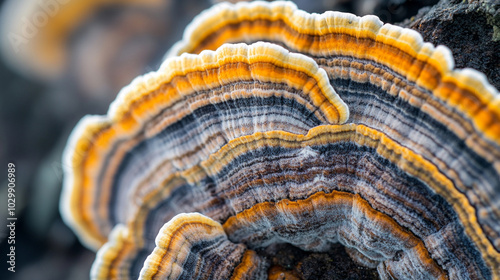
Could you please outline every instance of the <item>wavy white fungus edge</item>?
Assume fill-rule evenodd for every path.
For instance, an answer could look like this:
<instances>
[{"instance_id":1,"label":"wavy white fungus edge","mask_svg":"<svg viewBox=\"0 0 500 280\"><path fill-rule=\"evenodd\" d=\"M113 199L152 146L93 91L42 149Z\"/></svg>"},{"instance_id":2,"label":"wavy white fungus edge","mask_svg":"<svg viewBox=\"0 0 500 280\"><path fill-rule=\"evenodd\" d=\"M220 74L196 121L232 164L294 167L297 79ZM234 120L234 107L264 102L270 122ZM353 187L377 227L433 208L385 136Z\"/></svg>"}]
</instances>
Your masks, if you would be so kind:
<instances>
[{"instance_id":1,"label":"wavy white fungus edge","mask_svg":"<svg viewBox=\"0 0 500 280\"><path fill-rule=\"evenodd\" d=\"M294 3L287 1L279 1L271 2L256 1L252 2L240 2L236 4L224 3L217 4L198 15L187 27L181 40L175 44L166 54L165 59L181 54L187 48L192 48L193 42L197 43L207 26L217 26L227 22L227 16L236 20L239 14L243 14L249 18L253 17L249 11L256 10L270 14L276 11L284 12L295 30L301 30L304 22L313 21L318 28L328 28L328 31L334 31L337 25L342 24L342 28L348 28L343 24L347 22L352 24L352 29L356 29L361 32L371 31L378 41L391 45L396 43L406 45L405 50L420 60L429 62L441 72L444 78L448 76L456 76L467 77L479 81L477 92L481 92L479 97L484 103L488 103L495 111L500 112L500 95L497 89L490 84L484 74L476 70L468 68L464 69L454 69L455 65L451 51L446 46L440 45L436 47L430 43L424 42L422 37L417 31L389 24L383 24L378 17L371 15L360 17L353 14L329 11L322 14L310 14L297 8ZM415 81L420 86L424 85L420 77L406 77L411 81Z\"/></svg>"},{"instance_id":2,"label":"wavy white fungus edge","mask_svg":"<svg viewBox=\"0 0 500 280\"><path fill-rule=\"evenodd\" d=\"M173 77L187 69L176 70L176 66L183 65L192 69L196 67L200 68L218 64L221 60L226 61L234 60L235 56L223 55L228 52L236 53L241 57L256 57L263 53L256 53L257 49L265 49L266 53L277 59L290 68L307 73L312 76L335 107L340 109L339 113L341 117L338 124L345 123L349 117L349 110L347 106L340 98L330 84L325 70L319 68L314 60L302 54L292 53L277 45L264 42L258 42L251 45L241 44L225 44L215 51L203 51L200 55L184 54L179 57L172 57L163 62L158 71L145 74L136 78L127 86L120 91L116 99L112 102L106 116L89 115L81 119L72 132L63 154L63 170L64 174L63 187L60 204L60 211L64 220L75 232L83 244L90 249L95 250L99 248L101 242L93 238L89 232L81 225L78 217L73 210L72 199L75 195L74 190L75 181L73 172L76 168L75 163L80 155L76 154L75 148L80 140L86 136L92 128L109 125L119 120L127 111L132 102L141 96L148 94ZM129 137L136 132L130 131L121 135L121 139ZM189 65L185 65L186 61L191 61Z\"/></svg>"}]
</instances>

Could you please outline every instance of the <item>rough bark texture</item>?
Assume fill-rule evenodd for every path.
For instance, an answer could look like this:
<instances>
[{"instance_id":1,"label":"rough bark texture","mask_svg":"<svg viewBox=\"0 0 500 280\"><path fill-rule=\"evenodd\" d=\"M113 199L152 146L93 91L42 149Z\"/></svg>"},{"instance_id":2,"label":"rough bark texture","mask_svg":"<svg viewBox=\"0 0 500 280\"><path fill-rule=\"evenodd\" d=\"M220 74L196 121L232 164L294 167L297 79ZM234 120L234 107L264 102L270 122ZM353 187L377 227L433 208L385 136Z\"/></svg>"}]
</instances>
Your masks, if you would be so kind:
<instances>
[{"instance_id":1,"label":"rough bark texture","mask_svg":"<svg viewBox=\"0 0 500 280\"><path fill-rule=\"evenodd\" d=\"M338 244L334 245L329 252L323 253L306 252L289 244L276 244L269 247L264 251L258 253L268 258L272 265L268 273L271 279L289 280L300 279L320 279L343 280L372 280L379 279L376 268L367 268L354 262L348 255L342 245Z\"/></svg>"},{"instance_id":2,"label":"rough bark texture","mask_svg":"<svg viewBox=\"0 0 500 280\"><path fill-rule=\"evenodd\" d=\"M421 9L417 15L398 24L403 27L411 28L421 33L425 41L430 42L436 45L445 45L451 50L455 59L456 68L473 68L486 74L490 83L498 89L500 88L500 1L484 0L470 0L466 1L454 0L441 0L438 4L432 7L426 7Z\"/></svg>"}]
</instances>

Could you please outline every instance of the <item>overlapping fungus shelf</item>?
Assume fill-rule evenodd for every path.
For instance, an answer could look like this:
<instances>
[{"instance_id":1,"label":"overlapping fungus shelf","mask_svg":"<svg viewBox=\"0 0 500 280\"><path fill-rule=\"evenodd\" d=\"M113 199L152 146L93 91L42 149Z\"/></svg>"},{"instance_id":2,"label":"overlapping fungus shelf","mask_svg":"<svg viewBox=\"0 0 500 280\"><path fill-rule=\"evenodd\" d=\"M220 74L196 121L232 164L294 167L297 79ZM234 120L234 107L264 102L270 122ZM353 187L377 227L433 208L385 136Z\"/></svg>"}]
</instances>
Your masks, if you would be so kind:
<instances>
[{"instance_id":1,"label":"overlapping fungus shelf","mask_svg":"<svg viewBox=\"0 0 500 280\"><path fill-rule=\"evenodd\" d=\"M133 0L87 0L83 1L67 0L53 0L49 1L29 0L7 0L2 9L2 14L0 30L2 37L0 41L4 58L20 71L31 76L44 79L55 79L60 78L63 72L67 69L69 62L74 63L75 58L68 57L68 49L74 40L80 28L95 19L102 14L116 10L130 10L145 11L155 9L160 10L165 8L168 1L158 0L147 0L143 1ZM107 49L111 46L119 49L111 40L99 49L94 48L90 55L95 55L103 49ZM124 35L114 33L113 39L123 41ZM107 52L108 56L116 55L119 51L115 49L114 52ZM99 64L98 60L92 62ZM141 26L136 21L135 25Z\"/></svg>"},{"instance_id":2,"label":"overlapping fungus shelf","mask_svg":"<svg viewBox=\"0 0 500 280\"><path fill-rule=\"evenodd\" d=\"M289 2L221 4L203 13L188 27L183 40L173 47L159 70L138 78L121 91L106 116L90 116L83 119L74 130L65 152L66 172L61 208L64 218L88 247L99 250L91 272L91 278L192 279L265 279L271 266L269 259L258 254L259 250L278 243L287 243L306 251L327 252L335 242L344 245L351 258L367 267L376 268L381 279L500 279L500 99L497 91L476 70L453 70L453 59L448 49L427 44L413 31L382 23L374 16L360 17L342 13L306 14Z\"/></svg>"}]
</instances>

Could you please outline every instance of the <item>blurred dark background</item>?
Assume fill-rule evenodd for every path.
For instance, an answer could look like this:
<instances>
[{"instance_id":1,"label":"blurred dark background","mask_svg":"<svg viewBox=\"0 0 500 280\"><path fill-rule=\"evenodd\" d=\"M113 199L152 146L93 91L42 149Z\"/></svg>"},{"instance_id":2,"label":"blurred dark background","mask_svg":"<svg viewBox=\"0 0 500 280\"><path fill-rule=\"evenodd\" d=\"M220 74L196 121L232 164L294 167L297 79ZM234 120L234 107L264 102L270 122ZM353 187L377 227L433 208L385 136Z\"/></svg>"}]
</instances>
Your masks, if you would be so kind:
<instances>
[{"instance_id":1,"label":"blurred dark background","mask_svg":"<svg viewBox=\"0 0 500 280\"><path fill-rule=\"evenodd\" d=\"M7 256L9 245L5 241L8 233L5 225L0 227L0 251L2 262L0 279L87 279L96 253L83 248L72 231L65 225L60 216L58 207L62 181L61 155L68 136L78 120L86 114L104 114L121 87L129 83L134 76L154 70L159 66L162 56L174 42L180 40L184 29L193 17L216 1L202 0L158 0L166 2L162 9L152 12L145 8L125 8L118 5L105 7L93 13L80 23L66 40L67 55L64 70L55 78L48 79L21 72L7 62L5 54L0 60L0 80L3 85L0 95L0 164L3 168L0 178L0 220L7 225L7 164L12 161L16 166L16 273L8 272ZM319 1L297 0L295 4L306 11L320 13L327 10L350 12L358 15L375 14L387 23L399 23L417 29L425 24L421 22L415 25L414 17L421 8L437 4L438 0L323 0ZM437 40L440 44L443 37L423 36L427 40ZM498 63L493 56L493 72L498 73ZM8 1L0 0L3 11ZM498 42L488 47L498 50ZM22 2L35 2L31 0L12 0ZM430 12L430 8L425 8L424 13Z\"/></svg>"}]
</instances>

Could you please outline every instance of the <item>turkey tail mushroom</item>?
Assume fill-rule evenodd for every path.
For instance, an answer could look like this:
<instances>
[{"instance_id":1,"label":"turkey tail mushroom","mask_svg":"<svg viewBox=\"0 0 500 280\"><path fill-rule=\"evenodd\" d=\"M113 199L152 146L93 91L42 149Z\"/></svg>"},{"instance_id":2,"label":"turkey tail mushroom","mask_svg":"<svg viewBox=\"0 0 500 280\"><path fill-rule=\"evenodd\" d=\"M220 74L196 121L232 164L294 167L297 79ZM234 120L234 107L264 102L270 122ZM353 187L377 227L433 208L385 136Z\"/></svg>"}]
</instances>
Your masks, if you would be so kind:
<instances>
[{"instance_id":1,"label":"turkey tail mushroom","mask_svg":"<svg viewBox=\"0 0 500 280\"><path fill-rule=\"evenodd\" d=\"M381 279L500 279L500 97L496 89L489 84L483 74L470 69L454 70L453 57L446 47L425 43L417 32L383 23L374 16L359 17L343 13L306 14L290 2L219 4L203 13L186 29L183 39L170 50L160 70L138 78L122 91L111 105L107 116L84 118L72 133L65 154L66 167L61 209L66 221L89 247L99 249L92 276L96 278L133 278L168 271L172 279L182 279L182 275L204 275L202 279L232 274L238 265L251 257L253 266L244 268L265 270L271 266L257 251L277 243L288 243L307 251L326 252L335 242L344 245L353 259L377 270ZM226 245L236 249L226 262L219 260L228 253ZM261 272L248 277L254 279L266 278L268 271ZM182 239L186 247L176 247ZM217 274L195 274L201 271ZM208 230L209 223L217 232ZM202 219L204 226L196 227Z\"/></svg>"}]
</instances>

